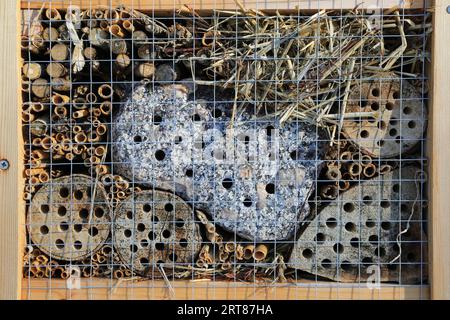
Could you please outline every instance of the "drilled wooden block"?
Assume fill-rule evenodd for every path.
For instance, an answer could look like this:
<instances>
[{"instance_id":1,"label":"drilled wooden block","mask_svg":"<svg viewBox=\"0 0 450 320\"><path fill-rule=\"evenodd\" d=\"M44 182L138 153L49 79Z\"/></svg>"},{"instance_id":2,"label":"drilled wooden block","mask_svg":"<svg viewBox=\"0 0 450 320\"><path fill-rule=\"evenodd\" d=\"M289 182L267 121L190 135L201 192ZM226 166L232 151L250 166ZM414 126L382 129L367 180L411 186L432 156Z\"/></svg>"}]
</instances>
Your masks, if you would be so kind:
<instances>
[{"instance_id":1,"label":"drilled wooden block","mask_svg":"<svg viewBox=\"0 0 450 320\"><path fill-rule=\"evenodd\" d=\"M363 281L376 272L379 276L380 281L394 281L404 283L419 281L426 276L427 250L426 237L423 232L422 219L423 194L422 185L425 181L423 172L412 166L408 166L388 173L357 185L345 192L321 211L300 235L289 260L289 266L317 275L338 281L346 282Z\"/></svg>"},{"instance_id":2,"label":"drilled wooden block","mask_svg":"<svg viewBox=\"0 0 450 320\"><path fill-rule=\"evenodd\" d=\"M377 80L363 82L353 90L349 97L346 112L372 112L372 116L363 116L344 121L343 134L368 154L374 157L388 158L397 156L402 153L410 151L422 138L426 125L426 108L418 90L406 80L402 80L392 73L377 76Z\"/></svg>"},{"instance_id":3,"label":"drilled wooden block","mask_svg":"<svg viewBox=\"0 0 450 320\"><path fill-rule=\"evenodd\" d=\"M106 191L100 183L95 184L93 180L87 176L76 174L55 179L41 188L32 199L27 218L27 228L32 241L41 250L53 258L67 260L80 260L89 256L103 245L110 232L110 209L106 199Z\"/></svg>"},{"instance_id":4,"label":"drilled wooden block","mask_svg":"<svg viewBox=\"0 0 450 320\"><path fill-rule=\"evenodd\" d=\"M174 266L192 265L201 245L201 238L198 224L193 220L194 214L192 208L179 197L170 192L156 191L144 191L130 196L119 205L116 211L114 226L115 247L121 259L130 269L139 274L145 276L157 271L159 266L170 268Z\"/></svg>"}]
</instances>

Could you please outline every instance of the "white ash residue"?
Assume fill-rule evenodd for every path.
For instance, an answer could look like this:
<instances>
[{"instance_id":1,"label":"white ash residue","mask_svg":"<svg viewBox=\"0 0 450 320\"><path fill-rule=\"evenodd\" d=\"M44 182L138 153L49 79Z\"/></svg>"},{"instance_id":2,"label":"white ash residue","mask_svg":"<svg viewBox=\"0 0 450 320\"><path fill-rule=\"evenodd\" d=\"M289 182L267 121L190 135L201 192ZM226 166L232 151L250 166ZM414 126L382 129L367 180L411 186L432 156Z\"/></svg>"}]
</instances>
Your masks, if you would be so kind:
<instances>
[{"instance_id":1,"label":"white ash residue","mask_svg":"<svg viewBox=\"0 0 450 320\"><path fill-rule=\"evenodd\" d=\"M194 94L188 97L186 88L180 85L150 88L143 85L136 88L119 112L112 128L114 171L126 177L135 183L173 191L197 208L210 214L216 224L245 238L258 241L265 240L282 240L291 237L296 232L298 224L308 213L307 199L314 185L324 149L315 126L299 122L281 125L275 119L254 118L248 113L238 114L230 127L231 101L221 102L227 99L226 95L220 96L200 87Z\"/></svg>"}]
</instances>

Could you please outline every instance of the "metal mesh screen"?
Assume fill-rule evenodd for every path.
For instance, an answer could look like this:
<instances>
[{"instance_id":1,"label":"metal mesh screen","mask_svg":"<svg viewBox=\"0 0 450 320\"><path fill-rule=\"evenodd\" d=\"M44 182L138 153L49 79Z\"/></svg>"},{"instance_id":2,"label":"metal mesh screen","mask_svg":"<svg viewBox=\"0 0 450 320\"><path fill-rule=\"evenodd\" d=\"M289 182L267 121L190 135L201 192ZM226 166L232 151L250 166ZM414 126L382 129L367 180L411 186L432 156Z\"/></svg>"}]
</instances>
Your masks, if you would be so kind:
<instances>
[{"instance_id":1,"label":"metal mesh screen","mask_svg":"<svg viewBox=\"0 0 450 320\"><path fill-rule=\"evenodd\" d=\"M50 0L41 5L28 0L28 8L22 10L23 106L22 116L25 159L25 185L27 245L23 261L24 289L29 299L45 290L47 298L56 298L63 292L71 298L74 290L106 288L110 294L124 286L130 288L167 289L170 297L176 297L173 289L191 282L199 292L212 281L216 287L245 284L256 291L259 285L320 288L324 286L377 288L387 284L427 284L426 188L427 184L426 140L428 87L426 66L429 61L427 43L431 28L429 13L424 9L369 9L362 4L352 9L259 11L268 7L260 3L245 6L237 1L236 9L195 11L188 6L173 11L139 10L139 1L125 6L94 7L88 0L76 6L69 1L55 7Z\"/></svg>"}]
</instances>

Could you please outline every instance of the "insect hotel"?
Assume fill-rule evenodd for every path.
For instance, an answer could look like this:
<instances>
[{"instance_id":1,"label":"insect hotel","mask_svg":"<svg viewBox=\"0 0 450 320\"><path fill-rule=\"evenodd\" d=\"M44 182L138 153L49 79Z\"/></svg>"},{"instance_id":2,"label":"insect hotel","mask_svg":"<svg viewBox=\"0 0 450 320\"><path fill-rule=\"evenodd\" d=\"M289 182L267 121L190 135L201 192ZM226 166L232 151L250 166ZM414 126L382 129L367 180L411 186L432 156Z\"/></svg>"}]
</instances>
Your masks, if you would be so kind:
<instances>
[{"instance_id":1,"label":"insect hotel","mask_svg":"<svg viewBox=\"0 0 450 320\"><path fill-rule=\"evenodd\" d=\"M450 191L450 132L447 106L449 99L450 0L373 1L252 1L236 0L168 3L130 0L12 1L0 2L0 37L3 48L0 63L0 133L0 297L10 299L450 299L450 215L447 196Z\"/></svg>"}]
</instances>

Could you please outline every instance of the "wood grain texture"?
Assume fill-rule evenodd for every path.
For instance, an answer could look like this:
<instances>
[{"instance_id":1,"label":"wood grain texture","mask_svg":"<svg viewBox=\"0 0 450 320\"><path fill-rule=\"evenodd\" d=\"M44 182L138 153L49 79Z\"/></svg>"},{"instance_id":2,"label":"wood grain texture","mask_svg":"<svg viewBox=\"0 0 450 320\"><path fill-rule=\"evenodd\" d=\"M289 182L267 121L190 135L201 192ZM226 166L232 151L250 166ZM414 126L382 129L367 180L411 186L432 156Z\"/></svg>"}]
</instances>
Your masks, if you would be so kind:
<instances>
[{"instance_id":1,"label":"wood grain texture","mask_svg":"<svg viewBox=\"0 0 450 320\"><path fill-rule=\"evenodd\" d=\"M22 299L43 300L50 299L54 300L69 299L77 300L94 299L129 299L146 300L151 299L212 300L219 299L228 300L232 299L245 300L316 300L339 299L346 300L350 299L355 300L361 299L372 300L400 299L404 300L413 299L429 299L429 288L425 286L408 286L382 285L380 289L369 290L365 284L346 285L327 282L303 281L297 284L259 285L228 282L203 281L199 282L181 281L170 282L173 288L172 293L163 281L147 281L135 282L93 278L94 279L81 279L80 289L67 290L66 280L46 279L24 279L22 287Z\"/></svg>"},{"instance_id":2,"label":"wood grain texture","mask_svg":"<svg viewBox=\"0 0 450 320\"><path fill-rule=\"evenodd\" d=\"M20 298L22 252L24 236L24 204L22 200L23 185L20 176L22 172L22 158L19 146L23 145L21 138L22 134L19 119L20 101L19 88L20 64L19 17L20 13L19 2L12 0L0 1L0 106L0 159L8 159L10 166L7 171L0 171L0 299L15 299Z\"/></svg>"},{"instance_id":3,"label":"wood grain texture","mask_svg":"<svg viewBox=\"0 0 450 320\"><path fill-rule=\"evenodd\" d=\"M433 23L432 66L431 107L430 125L431 141L431 161L430 212L429 216L430 226L430 244L431 299L450 299L450 207L449 203L450 187L450 97L450 15L447 11L447 7L450 6L450 0L436 0L435 5Z\"/></svg>"},{"instance_id":4,"label":"wood grain texture","mask_svg":"<svg viewBox=\"0 0 450 320\"><path fill-rule=\"evenodd\" d=\"M145 10L151 10L156 9L160 10L177 9L186 4L195 9L234 9L238 8L234 0L167 0L163 1L153 0L53 0L49 1L35 0L21 0L23 9L29 8L33 9L40 8L44 2L48 7L50 2L53 8L67 8L70 4L79 6L81 8L94 8L98 6L116 6L122 4L138 9ZM423 8L425 1L423 0L330 0L299 0L293 1L271 0L262 1L258 0L240 0L248 8L256 8L261 10L270 9L351 9L360 3L363 8L390 8L394 6L398 6L404 8Z\"/></svg>"}]
</instances>

